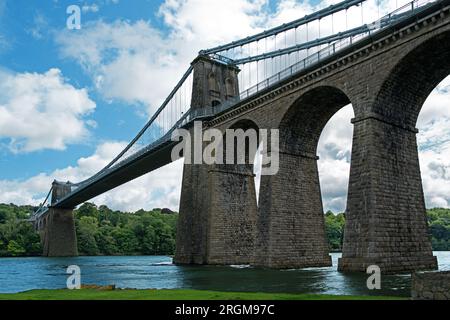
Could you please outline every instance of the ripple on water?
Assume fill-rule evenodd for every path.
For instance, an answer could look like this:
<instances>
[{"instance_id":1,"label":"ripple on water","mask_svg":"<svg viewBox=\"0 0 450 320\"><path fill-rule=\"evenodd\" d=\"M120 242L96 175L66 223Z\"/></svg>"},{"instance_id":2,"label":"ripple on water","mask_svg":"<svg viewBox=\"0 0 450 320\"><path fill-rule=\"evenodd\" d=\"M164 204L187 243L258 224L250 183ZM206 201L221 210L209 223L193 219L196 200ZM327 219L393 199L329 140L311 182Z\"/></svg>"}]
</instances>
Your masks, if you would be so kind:
<instances>
[{"instance_id":1,"label":"ripple on water","mask_svg":"<svg viewBox=\"0 0 450 320\"><path fill-rule=\"evenodd\" d=\"M248 265L235 265L223 267L217 266L179 266L172 264L172 257L152 257L148 256L128 257L85 257L52 259L46 258L12 258L0 259L0 292L17 292L40 288L52 289L65 287L67 278L66 269L69 265L79 265L81 269L82 283L103 285L114 284L120 288L178 288L229 291L246 291L300 293L338 294L347 295L357 294L380 295L392 295L409 296L410 290L411 276L406 274L391 276L382 276L382 291L369 291L366 286L367 275L361 273L355 274L341 273L337 271L337 260L341 254L332 253L333 267L278 270L255 268ZM435 252L441 270L450 270L450 252Z\"/></svg>"}]
</instances>

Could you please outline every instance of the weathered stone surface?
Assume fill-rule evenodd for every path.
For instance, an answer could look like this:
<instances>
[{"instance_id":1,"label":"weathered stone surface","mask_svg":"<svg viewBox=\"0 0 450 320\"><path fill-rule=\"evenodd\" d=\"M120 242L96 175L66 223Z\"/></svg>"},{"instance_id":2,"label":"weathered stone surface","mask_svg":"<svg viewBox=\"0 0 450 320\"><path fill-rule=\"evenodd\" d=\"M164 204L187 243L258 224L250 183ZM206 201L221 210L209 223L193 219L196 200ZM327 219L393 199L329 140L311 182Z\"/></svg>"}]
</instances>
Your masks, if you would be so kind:
<instances>
[{"instance_id":1,"label":"weathered stone surface","mask_svg":"<svg viewBox=\"0 0 450 320\"><path fill-rule=\"evenodd\" d=\"M78 252L74 218L72 209L61 209L51 207L46 214L39 218L41 220L36 222L40 233L43 246L43 256L52 257L56 257L77 256ZM60 184L54 181L53 185L52 198L52 205L69 193L71 189L69 184Z\"/></svg>"},{"instance_id":2,"label":"weathered stone surface","mask_svg":"<svg viewBox=\"0 0 450 320\"><path fill-rule=\"evenodd\" d=\"M74 219L72 210L50 208L47 219L46 225L44 228L42 236L43 244L43 256L52 257L78 256L77 241L75 231Z\"/></svg>"},{"instance_id":3,"label":"weathered stone surface","mask_svg":"<svg viewBox=\"0 0 450 320\"><path fill-rule=\"evenodd\" d=\"M207 242L208 246L207 263L227 265L234 264L248 264L253 263L256 232L256 223L257 207L255 183L253 171L251 166L247 167L243 165L230 166L217 166L209 171L209 186L210 198L209 229Z\"/></svg>"},{"instance_id":4,"label":"weathered stone surface","mask_svg":"<svg viewBox=\"0 0 450 320\"><path fill-rule=\"evenodd\" d=\"M412 275L412 282L411 295L413 299L418 300L450 300L450 271L442 271L440 272L417 272Z\"/></svg>"},{"instance_id":5,"label":"weathered stone surface","mask_svg":"<svg viewBox=\"0 0 450 320\"><path fill-rule=\"evenodd\" d=\"M352 160L344 237L343 255L339 262L339 271L364 271L371 264L378 265L384 273L437 268L436 258L432 254L432 248L427 230L426 213L419 166L415 132L401 128L374 118L368 118L355 121Z\"/></svg>"},{"instance_id":6,"label":"weathered stone surface","mask_svg":"<svg viewBox=\"0 0 450 320\"><path fill-rule=\"evenodd\" d=\"M331 259L326 239L323 209L320 194L320 190L316 159L289 154L280 153L280 169L278 174L273 176L263 176L261 181L260 194L260 205L258 215L258 230L255 265L276 268L295 268L331 266Z\"/></svg>"}]
</instances>

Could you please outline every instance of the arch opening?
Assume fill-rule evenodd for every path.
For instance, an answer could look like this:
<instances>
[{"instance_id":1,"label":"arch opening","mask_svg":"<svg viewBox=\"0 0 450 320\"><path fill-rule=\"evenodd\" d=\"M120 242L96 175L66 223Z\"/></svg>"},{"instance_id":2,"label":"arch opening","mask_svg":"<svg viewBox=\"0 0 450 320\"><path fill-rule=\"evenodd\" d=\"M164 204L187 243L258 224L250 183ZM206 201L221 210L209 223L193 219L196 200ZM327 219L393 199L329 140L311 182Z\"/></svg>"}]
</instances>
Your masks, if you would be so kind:
<instances>
[{"instance_id":1,"label":"arch opening","mask_svg":"<svg viewBox=\"0 0 450 320\"><path fill-rule=\"evenodd\" d=\"M447 76L444 80L440 82L428 97L422 107L417 120L417 127L419 131L417 137L417 141L420 169L429 229L431 236L431 242L433 251L450 251L450 187L450 76ZM439 253L435 253L439 263Z\"/></svg>"},{"instance_id":2,"label":"arch opening","mask_svg":"<svg viewBox=\"0 0 450 320\"><path fill-rule=\"evenodd\" d=\"M280 124L280 149L282 152L303 153L310 155L316 155L317 149L320 136L325 126L335 113L344 107L350 104L350 100L344 92L339 89L334 87L325 86L312 89L299 98L288 110Z\"/></svg>"},{"instance_id":3,"label":"arch opening","mask_svg":"<svg viewBox=\"0 0 450 320\"><path fill-rule=\"evenodd\" d=\"M342 216L346 209L350 168L353 133L353 126L350 121L354 116L354 110L349 97L340 89L333 87L319 87L310 91L297 100L286 114L280 127L280 151L295 154L311 159L309 180L314 180L317 185L315 193L315 211L317 215L326 213L325 219L339 221L343 229ZM325 239L331 251L342 250L343 230L330 230L325 226ZM321 223L315 228L322 228ZM318 177L314 176L316 170Z\"/></svg>"}]
</instances>

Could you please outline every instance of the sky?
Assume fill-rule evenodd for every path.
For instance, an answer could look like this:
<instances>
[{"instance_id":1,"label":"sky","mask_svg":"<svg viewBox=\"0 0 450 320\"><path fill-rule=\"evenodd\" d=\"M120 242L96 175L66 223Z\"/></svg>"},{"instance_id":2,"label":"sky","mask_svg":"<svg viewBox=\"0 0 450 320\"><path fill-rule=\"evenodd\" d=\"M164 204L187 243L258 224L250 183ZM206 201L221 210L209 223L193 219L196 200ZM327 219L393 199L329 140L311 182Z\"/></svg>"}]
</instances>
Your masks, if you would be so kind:
<instances>
[{"instance_id":1,"label":"sky","mask_svg":"<svg viewBox=\"0 0 450 320\"><path fill-rule=\"evenodd\" d=\"M53 179L76 182L93 175L104 166L134 137L168 94L200 50L244 37L295 19L339 1L333 0L138 0L42 0L38 1L18 0L0 0L0 203L30 204L37 205L44 199ZM418 138L423 184L428 207L450 207L450 79L445 79L433 92L423 107L417 126L420 131ZM350 162L352 131L350 120L353 116L351 105L347 106L334 115L322 134L319 145L319 171L325 210L341 211L345 210ZM178 211L183 161L178 161L92 199L97 205L105 204L114 209L129 211L166 207ZM406 1L370 0L365 14L367 19L376 19L380 13ZM67 8L70 4L81 7L81 30L70 30L66 28ZM357 15L350 15L349 19L358 25Z\"/></svg>"}]
</instances>

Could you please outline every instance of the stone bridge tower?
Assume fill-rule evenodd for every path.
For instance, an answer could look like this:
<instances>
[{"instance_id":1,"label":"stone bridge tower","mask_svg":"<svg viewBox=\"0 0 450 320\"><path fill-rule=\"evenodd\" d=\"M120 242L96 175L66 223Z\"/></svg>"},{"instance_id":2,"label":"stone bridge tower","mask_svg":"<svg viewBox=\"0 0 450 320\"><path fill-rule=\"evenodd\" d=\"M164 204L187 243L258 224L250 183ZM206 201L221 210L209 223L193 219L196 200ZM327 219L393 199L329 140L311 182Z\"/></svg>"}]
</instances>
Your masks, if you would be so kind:
<instances>
[{"instance_id":1,"label":"stone bridge tower","mask_svg":"<svg viewBox=\"0 0 450 320\"><path fill-rule=\"evenodd\" d=\"M38 224L40 230L42 245L43 243L43 256L50 257L76 256L78 255L77 242L75 231L75 226L73 213L73 209L62 209L52 207L57 201L72 191L70 184L62 184L54 181L52 185L53 186L51 204L52 205L44 216L40 217Z\"/></svg>"},{"instance_id":2,"label":"stone bridge tower","mask_svg":"<svg viewBox=\"0 0 450 320\"><path fill-rule=\"evenodd\" d=\"M177 247L174 262L180 264L250 264L253 255L256 227L257 204L253 170L246 165L227 165L185 164L183 173L182 188L177 236ZM194 73L191 108L195 110L203 110L208 114L216 107L239 94L238 74L240 70L234 66L221 63L204 56L200 56L193 61Z\"/></svg>"}]
</instances>

